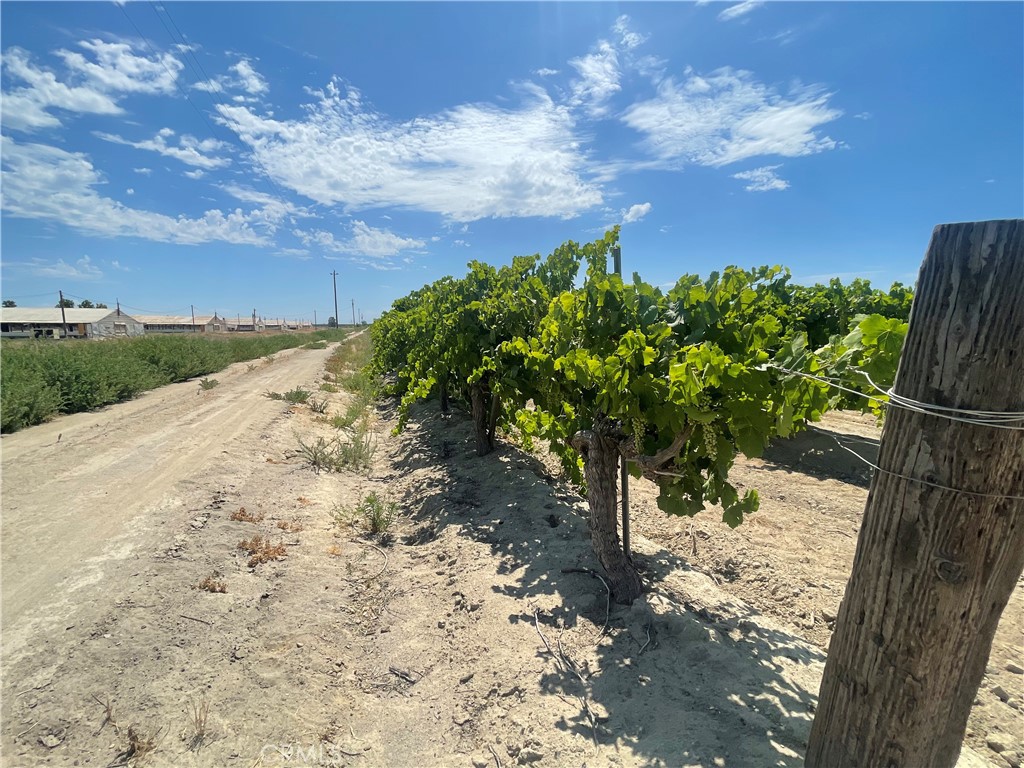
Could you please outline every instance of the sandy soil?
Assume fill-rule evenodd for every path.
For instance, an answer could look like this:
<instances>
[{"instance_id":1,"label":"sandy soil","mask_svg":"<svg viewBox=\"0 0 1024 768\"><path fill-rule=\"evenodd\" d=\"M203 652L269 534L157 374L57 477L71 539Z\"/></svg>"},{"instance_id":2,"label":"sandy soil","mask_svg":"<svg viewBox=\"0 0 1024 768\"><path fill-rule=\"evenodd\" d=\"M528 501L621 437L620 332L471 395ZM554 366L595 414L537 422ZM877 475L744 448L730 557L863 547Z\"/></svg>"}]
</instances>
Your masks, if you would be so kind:
<instances>
[{"instance_id":1,"label":"sandy soil","mask_svg":"<svg viewBox=\"0 0 1024 768\"><path fill-rule=\"evenodd\" d=\"M537 458L505 444L490 457L476 458L465 415L441 418L431 404L417 411L406 432L392 437L395 415L388 406L376 411L376 456L369 472L314 473L297 454L298 440L336 434L308 408L268 400L263 391L316 387L328 351L295 350L251 371L244 363L216 376L222 385L200 395L194 383L174 385L102 412L72 416L2 438L2 754L4 766L141 764L159 766L490 766L532 765L797 766L806 742L827 643L827 618L839 603L866 489L858 466L838 478L836 456L815 457L820 446L788 447L764 462L745 462L736 477L763 490L763 509L735 533L708 515L692 521L666 518L654 509L650 490L637 483L634 548L653 588L634 608L608 607L602 582L579 570L593 567L581 501ZM972 721L976 743L996 765L1004 764L984 744L990 729L1020 734L1020 714L984 690ZM1021 677L1003 669L1020 650L1020 624L1004 621L989 680L1021 701ZM385 538L372 538L351 511L371 490L396 503L400 515ZM258 533L284 546L284 557L251 567L237 543ZM829 426L871 436L871 425L855 420ZM196 588L205 577L224 583L224 594ZM198 729L194 710L209 707L205 727ZM335 413L347 395L326 394ZM970 749L961 764L985 764ZM230 519L243 508L259 522Z\"/></svg>"}]
</instances>

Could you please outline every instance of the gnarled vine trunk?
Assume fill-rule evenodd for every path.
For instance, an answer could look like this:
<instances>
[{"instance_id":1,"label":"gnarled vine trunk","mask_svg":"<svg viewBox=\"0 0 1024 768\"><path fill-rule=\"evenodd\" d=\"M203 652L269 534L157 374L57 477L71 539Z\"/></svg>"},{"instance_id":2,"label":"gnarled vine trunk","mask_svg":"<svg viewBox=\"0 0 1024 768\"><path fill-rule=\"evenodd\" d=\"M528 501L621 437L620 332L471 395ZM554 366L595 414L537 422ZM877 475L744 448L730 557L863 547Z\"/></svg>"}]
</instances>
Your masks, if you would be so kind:
<instances>
[{"instance_id":1,"label":"gnarled vine trunk","mask_svg":"<svg viewBox=\"0 0 1024 768\"><path fill-rule=\"evenodd\" d=\"M619 449L617 439L599 433L599 424L594 431L579 432L573 439L573 445L584 457L584 467L590 513L589 524L593 549L606 573L615 602L630 604L642 594L642 582L638 573L623 551L617 525L617 484Z\"/></svg>"},{"instance_id":2,"label":"gnarled vine trunk","mask_svg":"<svg viewBox=\"0 0 1024 768\"><path fill-rule=\"evenodd\" d=\"M473 423L476 440L476 448L478 456L483 456L489 453L493 447L488 431L488 399L484 388L479 384L472 384L470 388L470 397Z\"/></svg>"},{"instance_id":3,"label":"gnarled vine trunk","mask_svg":"<svg viewBox=\"0 0 1024 768\"><path fill-rule=\"evenodd\" d=\"M449 398L447 384L447 380L442 380L439 387L440 393L440 409L441 413L449 413Z\"/></svg>"}]
</instances>

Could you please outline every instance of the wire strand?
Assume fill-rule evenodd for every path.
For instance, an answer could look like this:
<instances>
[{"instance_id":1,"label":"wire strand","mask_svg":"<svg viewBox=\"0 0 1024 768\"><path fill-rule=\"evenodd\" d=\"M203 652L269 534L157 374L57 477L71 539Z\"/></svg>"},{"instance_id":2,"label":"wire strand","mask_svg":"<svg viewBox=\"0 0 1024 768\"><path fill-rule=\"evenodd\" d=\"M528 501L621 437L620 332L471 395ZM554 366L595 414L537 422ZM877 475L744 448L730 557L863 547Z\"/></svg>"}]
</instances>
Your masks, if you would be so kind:
<instances>
[{"instance_id":1,"label":"wire strand","mask_svg":"<svg viewBox=\"0 0 1024 768\"><path fill-rule=\"evenodd\" d=\"M831 438L839 447L850 453L868 466L879 472L908 481L955 493L966 494L986 498L1003 499L1007 500L1024 501L1024 495L1001 494L973 491L965 489L957 488L910 476L882 468L842 443L835 435L815 427L808 425L808 429Z\"/></svg>"},{"instance_id":2,"label":"wire strand","mask_svg":"<svg viewBox=\"0 0 1024 768\"><path fill-rule=\"evenodd\" d=\"M886 398L876 397L837 383L831 379L784 367L774 363L766 363L765 365L792 375L796 375L823 383L829 386L887 406L899 408L920 414L934 416L952 421L973 425L1013 431L1024 431L1024 413L1013 412L979 411L953 408L924 403L904 396L893 394L891 390L885 391L870 381L871 385ZM970 418L954 415L956 413L968 414ZM865 372L859 371L864 375L870 379Z\"/></svg>"}]
</instances>

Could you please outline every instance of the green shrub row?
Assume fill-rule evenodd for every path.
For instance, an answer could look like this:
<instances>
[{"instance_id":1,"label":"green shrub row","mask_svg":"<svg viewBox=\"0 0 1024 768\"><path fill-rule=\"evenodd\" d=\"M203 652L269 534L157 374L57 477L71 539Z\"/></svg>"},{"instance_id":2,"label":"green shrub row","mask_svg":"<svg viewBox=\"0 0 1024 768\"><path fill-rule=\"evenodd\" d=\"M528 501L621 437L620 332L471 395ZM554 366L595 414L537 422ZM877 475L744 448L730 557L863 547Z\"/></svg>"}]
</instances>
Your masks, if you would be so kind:
<instances>
[{"instance_id":1,"label":"green shrub row","mask_svg":"<svg viewBox=\"0 0 1024 768\"><path fill-rule=\"evenodd\" d=\"M241 336L234 338L212 338L198 335L166 336L155 335L126 339L99 341L52 341L4 342L0 347L0 432L9 433L42 422L58 414L79 412L126 400L155 387L220 371L232 363L266 356L282 350L307 344L310 340L335 341L343 339L348 331L322 330L310 335Z\"/></svg>"}]
</instances>

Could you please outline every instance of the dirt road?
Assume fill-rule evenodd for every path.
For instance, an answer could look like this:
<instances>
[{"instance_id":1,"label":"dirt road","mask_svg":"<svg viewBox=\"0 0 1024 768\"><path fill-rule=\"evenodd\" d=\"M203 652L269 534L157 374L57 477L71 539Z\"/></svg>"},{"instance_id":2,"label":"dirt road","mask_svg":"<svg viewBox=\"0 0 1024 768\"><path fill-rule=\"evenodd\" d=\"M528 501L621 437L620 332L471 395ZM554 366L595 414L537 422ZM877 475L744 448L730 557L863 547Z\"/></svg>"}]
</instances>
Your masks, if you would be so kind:
<instances>
[{"instance_id":1,"label":"dirt road","mask_svg":"<svg viewBox=\"0 0 1024 768\"><path fill-rule=\"evenodd\" d=\"M175 506L174 487L202 473L215 456L245 450L238 438L257 436L282 412L280 404L265 397L264 392L285 390L314 381L331 350L290 349L277 354L271 362L238 363L212 377L221 383L213 389L202 392L192 380L151 391L132 401L97 412L70 415L2 438L2 611L4 654L14 651L37 624L66 615L66 606L75 602L81 587L98 582L108 561L128 558L155 539L163 511Z\"/></svg>"}]
</instances>

